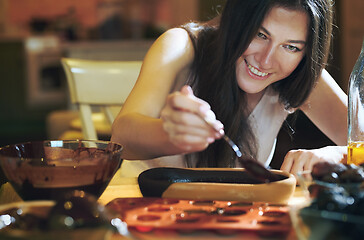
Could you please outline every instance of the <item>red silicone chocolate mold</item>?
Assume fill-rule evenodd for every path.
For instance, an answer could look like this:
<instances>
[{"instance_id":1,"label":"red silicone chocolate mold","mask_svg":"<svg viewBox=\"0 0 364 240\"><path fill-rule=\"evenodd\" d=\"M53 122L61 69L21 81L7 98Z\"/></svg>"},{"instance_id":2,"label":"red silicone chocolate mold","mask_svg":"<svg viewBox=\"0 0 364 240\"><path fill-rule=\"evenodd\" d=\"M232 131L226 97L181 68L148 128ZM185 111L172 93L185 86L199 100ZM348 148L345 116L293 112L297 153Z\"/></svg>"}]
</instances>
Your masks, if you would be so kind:
<instances>
[{"instance_id":1,"label":"red silicone chocolate mold","mask_svg":"<svg viewBox=\"0 0 364 240\"><path fill-rule=\"evenodd\" d=\"M232 201L180 200L175 199L153 198L119 198L110 202L108 206L117 211L129 227L144 232L152 231L155 229L166 229L184 232L188 231L211 230L221 234L229 234L240 231L253 231L259 234L270 235L286 235L291 229L291 223L288 211L288 207L284 205L271 205L264 203L251 203Z\"/></svg>"}]
</instances>

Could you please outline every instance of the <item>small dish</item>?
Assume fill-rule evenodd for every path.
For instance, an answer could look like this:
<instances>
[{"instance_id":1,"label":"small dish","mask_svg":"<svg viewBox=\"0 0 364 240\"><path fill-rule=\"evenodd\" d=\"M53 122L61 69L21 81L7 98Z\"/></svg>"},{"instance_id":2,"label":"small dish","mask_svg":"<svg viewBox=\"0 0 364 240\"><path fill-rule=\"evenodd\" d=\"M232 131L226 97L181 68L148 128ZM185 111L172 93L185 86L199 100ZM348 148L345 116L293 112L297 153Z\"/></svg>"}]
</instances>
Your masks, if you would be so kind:
<instances>
[{"instance_id":1,"label":"small dish","mask_svg":"<svg viewBox=\"0 0 364 240\"><path fill-rule=\"evenodd\" d=\"M339 240L360 239L360 237L364 236L364 216L360 215L356 215L331 211L314 209L309 206L302 207L296 208L291 208L290 213L292 224L299 240L316 239L326 239Z\"/></svg>"},{"instance_id":2,"label":"small dish","mask_svg":"<svg viewBox=\"0 0 364 240\"><path fill-rule=\"evenodd\" d=\"M73 193L66 196L58 201L34 201L18 202L2 205L0 207L0 239L24 240L33 239L41 240L46 239L96 239L94 240L103 239L117 230L119 231L119 225L113 223L115 213L101 205L98 204L95 197L82 191L74 191Z\"/></svg>"},{"instance_id":3,"label":"small dish","mask_svg":"<svg viewBox=\"0 0 364 240\"><path fill-rule=\"evenodd\" d=\"M264 202L278 204L287 204L294 192L296 185L296 179L292 174L278 170L270 170L281 179L277 181L268 183L257 183L254 177L241 168L230 169L228 168L202 168L196 169L174 168L154 168L145 171L140 174L138 178L139 187L144 197L158 197L183 199L212 200L233 201Z\"/></svg>"},{"instance_id":4,"label":"small dish","mask_svg":"<svg viewBox=\"0 0 364 240\"><path fill-rule=\"evenodd\" d=\"M39 219L43 219L49 212L56 203L53 201L31 201L27 202L20 202L2 205L0 208L0 239L9 240L40 240L53 239L57 240L66 239L90 239L94 240L99 239L103 239L109 230L104 228L86 229L78 229L70 231L58 230L45 231L35 227L38 223ZM14 211L21 212L29 217L20 224L15 224L15 226L11 226L13 220L12 215Z\"/></svg>"}]
</instances>

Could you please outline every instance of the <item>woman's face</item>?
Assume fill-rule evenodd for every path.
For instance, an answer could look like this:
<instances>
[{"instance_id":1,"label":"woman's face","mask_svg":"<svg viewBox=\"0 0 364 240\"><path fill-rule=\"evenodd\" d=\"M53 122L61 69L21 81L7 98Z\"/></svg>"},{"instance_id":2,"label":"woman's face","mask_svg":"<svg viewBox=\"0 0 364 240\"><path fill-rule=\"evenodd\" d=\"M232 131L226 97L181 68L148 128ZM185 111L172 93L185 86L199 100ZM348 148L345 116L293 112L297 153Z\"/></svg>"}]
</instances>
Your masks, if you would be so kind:
<instances>
[{"instance_id":1,"label":"woman's face","mask_svg":"<svg viewBox=\"0 0 364 240\"><path fill-rule=\"evenodd\" d=\"M237 81L240 88L246 92L252 94L260 92L273 83L283 79L290 75L298 65L304 56L308 32L309 19L306 13L302 11L294 11L279 7L274 7L268 14L262 24L257 35L254 38L247 49L237 61L236 66Z\"/></svg>"}]
</instances>

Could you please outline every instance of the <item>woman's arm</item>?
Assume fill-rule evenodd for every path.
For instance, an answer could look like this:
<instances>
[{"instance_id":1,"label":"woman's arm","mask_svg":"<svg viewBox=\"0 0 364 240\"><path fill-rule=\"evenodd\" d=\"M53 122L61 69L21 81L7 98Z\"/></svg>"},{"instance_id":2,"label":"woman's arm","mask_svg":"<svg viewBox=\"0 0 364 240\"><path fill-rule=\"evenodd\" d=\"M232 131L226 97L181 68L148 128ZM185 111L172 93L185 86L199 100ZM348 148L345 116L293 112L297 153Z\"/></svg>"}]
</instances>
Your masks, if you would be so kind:
<instances>
[{"instance_id":1,"label":"woman's arm","mask_svg":"<svg viewBox=\"0 0 364 240\"><path fill-rule=\"evenodd\" d=\"M141 71L136 84L113 124L111 141L118 142L124 145L123 158L130 159L149 159L162 156L180 154L203 150L217 137L212 129L207 126L199 116L212 113L207 103L195 97L191 89L186 86L180 91L169 94L178 80L177 86L184 83L187 79L194 56L193 46L188 34L185 30L176 28L168 31L161 36L152 46L145 57ZM222 129L222 124L216 121L219 125Z\"/></svg>"},{"instance_id":2,"label":"woman's arm","mask_svg":"<svg viewBox=\"0 0 364 240\"><path fill-rule=\"evenodd\" d=\"M133 89L113 124L111 141L117 142L121 143L124 147L123 157L129 159L143 159L156 157L161 155L176 154L182 152L170 143L167 133L163 132L162 122L159 118L161 110L165 104L166 99L172 88L179 73L190 64L193 58L193 53L192 44L186 31L182 29L172 29L161 35L151 47L146 55L137 81Z\"/></svg>"},{"instance_id":3,"label":"woman's arm","mask_svg":"<svg viewBox=\"0 0 364 240\"><path fill-rule=\"evenodd\" d=\"M298 149L300 150L292 150L288 152L281 167L281 169L295 174L300 171L305 170L311 170L314 164L320 161L339 162L346 162L347 152L346 141L347 143L347 96L337 84L327 71L323 70L320 78L315 88L304 105L300 108L320 130L334 142L338 145L343 145L341 146L329 146L318 149L308 150Z\"/></svg>"},{"instance_id":4,"label":"woman's arm","mask_svg":"<svg viewBox=\"0 0 364 240\"><path fill-rule=\"evenodd\" d=\"M346 145L347 141L347 96L326 70L323 70L320 78L315 88L304 105L300 108L317 127L328 137L338 145Z\"/></svg>"}]
</instances>

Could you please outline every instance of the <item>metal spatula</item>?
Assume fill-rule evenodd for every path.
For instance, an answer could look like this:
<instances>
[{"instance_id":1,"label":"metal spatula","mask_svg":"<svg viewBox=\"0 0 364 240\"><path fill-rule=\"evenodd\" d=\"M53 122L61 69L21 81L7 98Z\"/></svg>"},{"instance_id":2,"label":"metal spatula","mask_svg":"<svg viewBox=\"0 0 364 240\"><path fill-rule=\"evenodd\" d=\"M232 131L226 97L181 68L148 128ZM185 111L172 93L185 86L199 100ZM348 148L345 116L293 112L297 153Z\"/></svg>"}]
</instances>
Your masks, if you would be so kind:
<instances>
[{"instance_id":1,"label":"metal spatula","mask_svg":"<svg viewBox=\"0 0 364 240\"><path fill-rule=\"evenodd\" d=\"M202 117L205 122L210 126L217 132L221 134L223 139L229 144L234 151L239 160L246 170L250 173L256 178L262 182L271 182L276 181L278 180L278 176L273 173L266 168L259 162L250 157L243 156L238 146L225 134L223 130L219 130L215 128L212 122L206 117Z\"/></svg>"}]
</instances>

